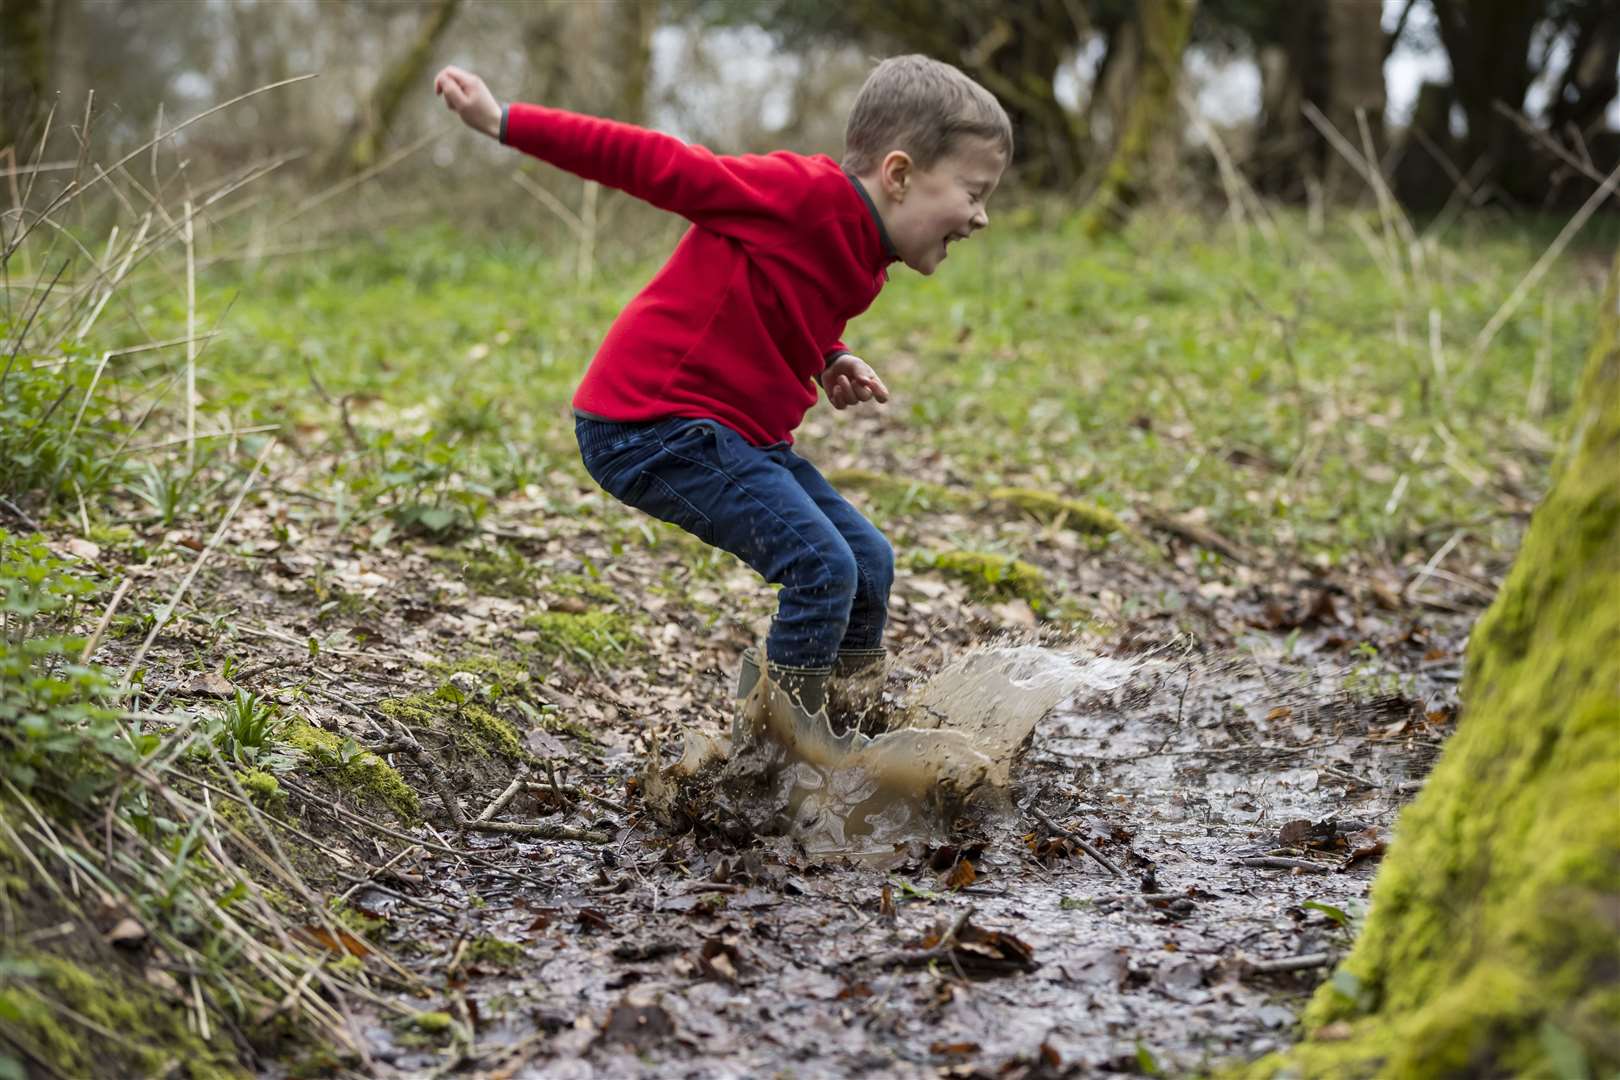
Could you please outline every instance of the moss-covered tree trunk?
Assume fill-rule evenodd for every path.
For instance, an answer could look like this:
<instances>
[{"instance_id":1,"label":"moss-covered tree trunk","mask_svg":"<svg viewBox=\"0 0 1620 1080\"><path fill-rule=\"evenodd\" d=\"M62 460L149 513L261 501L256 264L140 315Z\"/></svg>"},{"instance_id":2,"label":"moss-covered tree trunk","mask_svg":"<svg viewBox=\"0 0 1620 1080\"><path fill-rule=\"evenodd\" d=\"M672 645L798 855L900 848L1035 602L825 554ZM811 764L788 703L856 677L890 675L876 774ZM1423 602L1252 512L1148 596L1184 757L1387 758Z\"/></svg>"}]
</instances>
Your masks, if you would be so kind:
<instances>
[{"instance_id":1,"label":"moss-covered tree trunk","mask_svg":"<svg viewBox=\"0 0 1620 1080\"><path fill-rule=\"evenodd\" d=\"M462 0L435 0L434 5L425 17L409 49L387 69L377 83L367 107L356 120L332 161L332 171L341 174L359 173L375 165L381 157L381 148L406 95L420 80L432 56L433 50L456 15Z\"/></svg>"},{"instance_id":2,"label":"moss-covered tree trunk","mask_svg":"<svg viewBox=\"0 0 1620 1080\"><path fill-rule=\"evenodd\" d=\"M1176 114L1176 89L1197 0L1142 0L1138 7L1142 56L1141 71L1112 155L1099 185L1089 201L1084 214L1084 231L1092 237L1120 229L1143 194L1156 138Z\"/></svg>"},{"instance_id":3,"label":"moss-covered tree trunk","mask_svg":"<svg viewBox=\"0 0 1620 1080\"><path fill-rule=\"evenodd\" d=\"M1310 1038L1285 1056L1258 1064L1255 1075L1417 1078L1524 1076L1614 1077L1620 1069L1620 260L1617 256L1565 449L1509 577L1470 639L1462 721L1422 792L1400 818L1394 842L1374 884L1369 919L1349 958L1312 1001L1304 1020Z\"/></svg>"}]
</instances>

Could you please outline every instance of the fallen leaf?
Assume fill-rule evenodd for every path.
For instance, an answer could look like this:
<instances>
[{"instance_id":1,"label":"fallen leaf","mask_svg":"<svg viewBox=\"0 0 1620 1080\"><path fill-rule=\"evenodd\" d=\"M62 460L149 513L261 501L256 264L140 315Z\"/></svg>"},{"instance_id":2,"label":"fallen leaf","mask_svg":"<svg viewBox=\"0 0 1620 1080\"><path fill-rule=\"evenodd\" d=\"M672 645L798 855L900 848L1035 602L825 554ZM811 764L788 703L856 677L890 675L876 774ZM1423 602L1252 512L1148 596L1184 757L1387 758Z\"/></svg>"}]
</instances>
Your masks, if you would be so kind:
<instances>
[{"instance_id":1,"label":"fallen leaf","mask_svg":"<svg viewBox=\"0 0 1620 1080\"><path fill-rule=\"evenodd\" d=\"M526 743L530 751L540 758L548 758L565 757L568 753L566 745L558 738L540 728L531 728L526 735Z\"/></svg>"},{"instance_id":2,"label":"fallen leaf","mask_svg":"<svg viewBox=\"0 0 1620 1080\"><path fill-rule=\"evenodd\" d=\"M944 879L945 887L952 889L960 889L973 884L977 876L975 869L971 861L962 858L949 872Z\"/></svg>"},{"instance_id":3,"label":"fallen leaf","mask_svg":"<svg viewBox=\"0 0 1620 1080\"><path fill-rule=\"evenodd\" d=\"M301 937L331 952L341 955L345 954L363 958L371 954L371 948L357 936L340 927L331 930L322 926L311 924L299 928L298 932Z\"/></svg>"},{"instance_id":4,"label":"fallen leaf","mask_svg":"<svg viewBox=\"0 0 1620 1080\"><path fill-rule=\"evenodd\" d=\"M931 1054L942 1056L964 1056L978 1053L981 1049L980 1044L973 1042L951 1042L937 1041L930 1044L929 1050Z\"/></svg>"}]
</instances>

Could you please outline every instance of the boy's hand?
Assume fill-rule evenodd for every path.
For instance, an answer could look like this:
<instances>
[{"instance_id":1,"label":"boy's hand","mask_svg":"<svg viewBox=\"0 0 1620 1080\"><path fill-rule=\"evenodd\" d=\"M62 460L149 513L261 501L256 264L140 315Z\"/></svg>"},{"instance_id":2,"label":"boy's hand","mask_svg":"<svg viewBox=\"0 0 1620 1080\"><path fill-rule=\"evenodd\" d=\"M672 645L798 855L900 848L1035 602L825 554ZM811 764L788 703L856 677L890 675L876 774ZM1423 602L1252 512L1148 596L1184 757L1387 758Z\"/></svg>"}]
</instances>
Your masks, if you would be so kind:
<instances>
[{"instance_id":1,"label":"boy's hand","mask_svg":"<svg viewBox=\"0 0 1620 1080\"><path fill-rule=\"evenodd\" d=\"M822 384L828 399L835 409L841 410L852 405L873 400L885 404L888 400L888 391L883 382L866 362L851 354L846 354L839 357L826 367L822 375Z\"/></svg>"},{"instance_id":2,"label":"boy's hand","mask_svg":"<svg viewBox=\"0 0 1620 1080\"><path fill-rule=\"evenodd\" d=\"M501 108L481 78L452 65L442 69L435 78L434 87L436 93L444 98L448 107L453 111L471 128L498 139L500 135Z\"/></svg>"}]
</instances>

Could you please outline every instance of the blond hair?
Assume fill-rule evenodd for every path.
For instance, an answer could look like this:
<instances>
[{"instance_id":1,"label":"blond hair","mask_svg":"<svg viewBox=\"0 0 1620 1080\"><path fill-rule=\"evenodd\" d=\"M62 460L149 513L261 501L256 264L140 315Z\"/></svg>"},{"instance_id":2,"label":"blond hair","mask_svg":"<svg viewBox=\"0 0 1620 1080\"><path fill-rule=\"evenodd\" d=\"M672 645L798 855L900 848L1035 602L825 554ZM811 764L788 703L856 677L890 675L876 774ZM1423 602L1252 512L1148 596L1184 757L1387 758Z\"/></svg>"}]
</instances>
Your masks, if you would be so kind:
<instances>
[{"instance_id":1,"label":"blond hair","mask_svg":"<svg viewBox=\"0 0 1620 1080\"><path fill-rule=\"evenodd\" d=\"M861 88L848 119L843 167L853 174L863 174L875 167L890 150L904 150L920 168L928 169L954 150L961 138L978 137L997 144L1010 160L1013 146L1012 128L1007 114L994 96L955 66L916 53L885 59L872 71Z\"/></svg>"}]
</instances>

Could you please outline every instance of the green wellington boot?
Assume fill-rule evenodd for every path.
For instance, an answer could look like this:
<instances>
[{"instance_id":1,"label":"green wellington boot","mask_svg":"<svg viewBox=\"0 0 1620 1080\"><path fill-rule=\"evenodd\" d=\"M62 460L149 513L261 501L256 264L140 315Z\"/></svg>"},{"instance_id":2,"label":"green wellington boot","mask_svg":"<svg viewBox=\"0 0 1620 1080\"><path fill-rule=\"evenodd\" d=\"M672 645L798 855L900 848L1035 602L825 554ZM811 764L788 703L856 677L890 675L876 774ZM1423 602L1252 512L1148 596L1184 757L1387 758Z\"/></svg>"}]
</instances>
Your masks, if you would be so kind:
<instances>
[{"instance_id":1,"label":"green wellington boot","mask_svg":"<svg viewBox=\"0 0 1620 1080\"><path fill-rule=\"evenodd\" d=\"M869 735L878 735L889 728L888 709L883 699L883 691L887 670L885 649L840 650L835 661L827 694L827 708L834 731L856 730Z\"/></svg>"}]
</instances>

